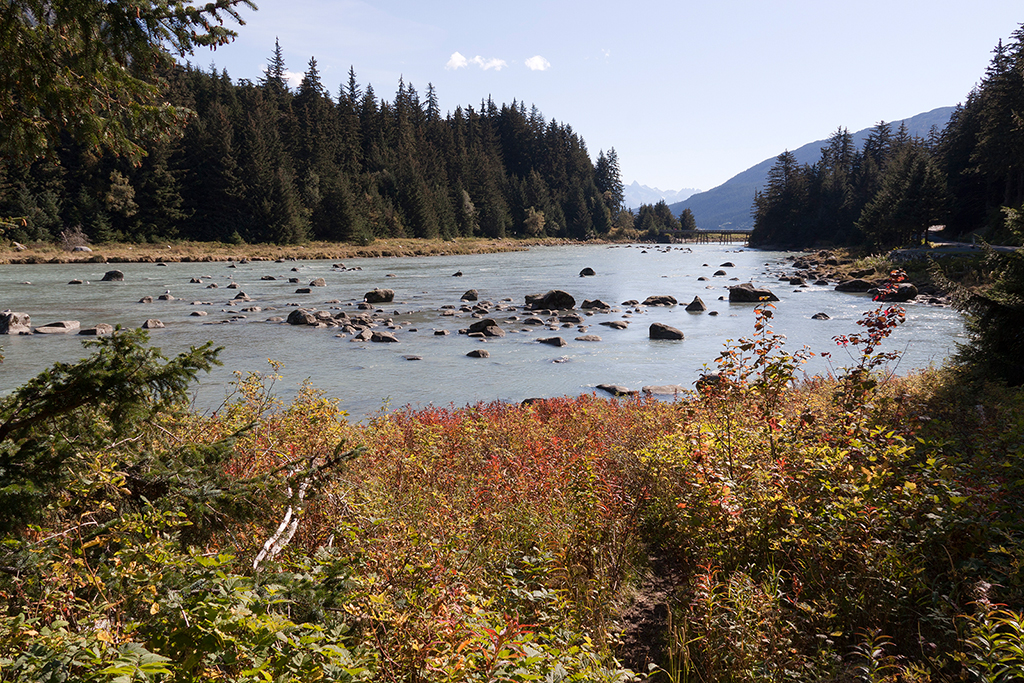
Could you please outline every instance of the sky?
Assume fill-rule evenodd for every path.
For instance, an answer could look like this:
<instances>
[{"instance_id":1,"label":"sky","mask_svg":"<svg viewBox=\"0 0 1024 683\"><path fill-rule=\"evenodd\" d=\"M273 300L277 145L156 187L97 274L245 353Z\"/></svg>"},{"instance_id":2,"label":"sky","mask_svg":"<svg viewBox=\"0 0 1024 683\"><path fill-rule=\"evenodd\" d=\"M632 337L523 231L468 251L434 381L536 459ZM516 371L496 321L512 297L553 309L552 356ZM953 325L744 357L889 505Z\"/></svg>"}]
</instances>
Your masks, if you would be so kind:
<instances>
[{"instance_id":1,"label":"sky","mask_svg":"<svg viewBox=\"0 0 1024 683\"><path fill-rule=\"evenodd\" d=\"M759 162L829 135L841 127L854 131L960 103L982 77L998 41L1006 42L1024 20L1021 0L866 0L851 3L820 0L519 0L512 2L405 0L257 0L258 11L243 9L237 40L212 52L203 49L189 59L196 67L225 69L233 79L259 80L278 40L295 86L313 56L324 84L335 96L353 68L361 88L371 83L377 97L393 101L400 79L414 86L423 101L429 83L435 87L443 114L491 98L496 104L521 102L570 127L582 138L595 162L600 151L617 150L622 180L665 190L711 189Z\"/></svg>"}]
</instances>

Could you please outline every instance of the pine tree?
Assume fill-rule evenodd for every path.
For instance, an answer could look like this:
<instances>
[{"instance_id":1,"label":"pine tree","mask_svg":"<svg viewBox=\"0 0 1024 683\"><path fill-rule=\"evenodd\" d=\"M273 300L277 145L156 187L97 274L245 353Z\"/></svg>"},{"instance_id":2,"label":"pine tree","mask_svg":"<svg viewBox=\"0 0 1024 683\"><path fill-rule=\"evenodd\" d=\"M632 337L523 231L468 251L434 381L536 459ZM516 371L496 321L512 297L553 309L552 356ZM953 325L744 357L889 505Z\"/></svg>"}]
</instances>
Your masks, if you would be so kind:
<instances>
[{"instance_id":1,"label":"pine tree","mask_svg":"<svg viewBox=\"0 0 1024 683\"><path fill-rule=\"evenodd\" d=\"M775 245L797 245L807 220L808 198L808 169L800 167L793 153L787 150L778 156L775 163L769 171L765 188L754 195L754 227L749 242L751 246L770 244Z\"/></svg>"},{"instance_id":2,"label":"pine tree","mask_svg":"<svg viewBox=\"0 0 1024 683\"><path fill-rule=\"evenodd\" d=\"M858 227L875 246L900 246L919 243L926 229L943 219L946 198L944 178L921 143L902 145L888 165L882 178L880 190L864 209L857 223Z\"/></svg>"},{"instance_id":3,"label":"pine tree","mask_svg":"<svg viewBox=\"0 0 1024 683\"><path fill-rule=\"evenodd\" d=\"M279 42L279 39L275 38L275 45L274 52L265 68L263 77L260 79L260 84L269 91L275 94L286 92L288 88L286 77L287 71L282 49Z\"/></svg>"},{"instance_id":4,"label":"pine tree","mask_svg":"<svg viewBox=\"0 0 1024 683\"><path fill-rule=\"evenodd\" d=\"M679 217L680 225L682 230L689 232L697 230L697 224L694 216L690 208L684 208Z\"/></svg>"},{"instance_id":5,"label":"pine tree","mask_svg":"<svg viewBox=\"0 0 1024 683\"><path fill-rule=\"evenodd\" d=\"M129 3L88 0L55 3L48 0L12 0L4 6L0 44L0 158L29 160L55 150L64 134L89 146L98 146L139 159L148 138L178 131L184 123L186 111L165 101L162 73L174 60L174 55L190 55L197 46L217 47L231 41L236 34L222 25L225 16L242 24L238 7L256 8L251 0L214 0L199 9L187 3L169 3L164 0L139 0Z\"/></svg>"},{"instance_id":6,"label":"pine tree","mask_svg":"<svg viewBox=\"0 0 1024 683\"><path fill-rule=\"evenodd\" d=\"M613 146L606 156L602 150L599 155L595 170L595 183L605 198L606 205L612 213L616 213L623 208L624 198L624 187L621 177L617 154Z\"/></svg>"}]
</instances>

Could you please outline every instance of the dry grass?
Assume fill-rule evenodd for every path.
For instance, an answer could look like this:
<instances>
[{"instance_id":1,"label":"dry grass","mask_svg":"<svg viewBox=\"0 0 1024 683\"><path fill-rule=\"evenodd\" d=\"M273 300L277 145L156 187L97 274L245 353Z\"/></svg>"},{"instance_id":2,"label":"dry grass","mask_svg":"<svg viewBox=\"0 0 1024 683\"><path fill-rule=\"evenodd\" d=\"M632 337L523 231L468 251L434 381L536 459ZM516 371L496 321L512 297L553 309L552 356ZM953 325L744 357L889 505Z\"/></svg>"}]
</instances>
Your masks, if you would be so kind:
<instances>
[{"instance_id":1,"label":"dry grass","mask_svg":"<svg viewBox=\"0 0 1024 683\"><path fill-rule=\"evenodd\" d=\"M333 260L356 258L423 256L434 255L460 255L524 250L534 246L565 244L565 240L547 239L502 239L464 238L455 240L391 239L376 241L366 246L327 242L311 242L300 245L233 245L203 242L171 242L160 244L124 244L118 243L93 245L90 252L76 252L68 251L55 244L37 243L20 252L11 244L0 247L0 264L26 264L86 262L99 263L236 261L240 260L273 261L280 259Z\"/></svg>"}]
</instances>

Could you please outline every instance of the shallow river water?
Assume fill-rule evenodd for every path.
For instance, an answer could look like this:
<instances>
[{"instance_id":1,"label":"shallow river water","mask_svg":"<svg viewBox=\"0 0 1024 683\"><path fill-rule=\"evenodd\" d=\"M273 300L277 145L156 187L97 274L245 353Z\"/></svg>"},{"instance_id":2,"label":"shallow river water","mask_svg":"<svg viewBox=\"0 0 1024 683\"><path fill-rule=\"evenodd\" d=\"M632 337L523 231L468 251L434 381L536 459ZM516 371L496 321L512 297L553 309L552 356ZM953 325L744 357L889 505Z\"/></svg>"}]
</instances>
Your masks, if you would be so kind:
<instances>
[{"instance_id":1,"label":"shallow river water","mask_svg":"<svg viewBox=\"0 0 1024 683\"><path fill-rule=\"evenodd\" d=\"M87 327L102 322L136 328L150 317L163 321L167 328L151 331L151 342L169 356L210 339L222 347L223 366L201 377L194 394L197 409L216 410L229 391L236 372L270 372L268 358L284 364L274 390L287 400L305 379L340 401L352 420L364 419L385 407L445 405L586 393L603 383L632 387L673 384L690 388L706 365L712 366L726 340L753 335L753 304L729 304L725 287L747 281L769 287L779 297L773 329L787 336L787 348L831 352L833 364L853 363L831 338L860 330L854 322L874 305L867 295L836 293L831 286L794 287L777 279L785 270L785 254L720 245L660 247L595 245L539 248L502 254L346 260L344 272L331 261L220 263L0 265L0 308L30 313L33 326L70 318ZM599 342L574 341L582 333L574 326L557 331L523 325L523 310L492 314L508 335L483 342L457 333L475 321L467 312L444 318L442 306L460 306L462 294L476 288L480 300L522 308L525 295L563 288L578 300L600 299L615 306L614 312L588 316L586 333L600 335ZM940 364L964 337L962 317L950 308L913 303L907 305L907 322L892 335L888 348L902 351L898 372ZM270 316L286 317L296 306L353 312L365 293L376 287L394 289L395 302L378 307L395 321L398 343L354 342L334 329L317 329L267 322ZM55 361L73 361L87 354L80 335L0 336L6 361L0 364L0 393L7 393ZM681 302L672 308L650 307L637 311L620 303L667 293ZM682 329L683 341L651 341L647 329L655 321ZM697 295L718 315L688 313L682 308ZM828 372L828 363L817 356L803 368L810 374ZM123 282L100 282L105 271L115 268L126 274ZM535 342L558 333L569 343L561 348ZM303 295L295 291L319 276L328 283ZM617 331L597 323L627 317L629 328ZM468 358L465 354L480 347L490 351L489 359ZM240 290L253 299L246 304L227 305ZM723 262L732 262L725 276L713 276ZM829 314L830 321L811 320L818 311ZM579 277L584 267L594 268L595 277ZM260 312L239 313L247 306L260 306ZM175 301L155 300L168 290ZM189 315L197 309L209 312L204 318ZM155 303L137 303L148 294Z\"/></svg>"}]
</instances>

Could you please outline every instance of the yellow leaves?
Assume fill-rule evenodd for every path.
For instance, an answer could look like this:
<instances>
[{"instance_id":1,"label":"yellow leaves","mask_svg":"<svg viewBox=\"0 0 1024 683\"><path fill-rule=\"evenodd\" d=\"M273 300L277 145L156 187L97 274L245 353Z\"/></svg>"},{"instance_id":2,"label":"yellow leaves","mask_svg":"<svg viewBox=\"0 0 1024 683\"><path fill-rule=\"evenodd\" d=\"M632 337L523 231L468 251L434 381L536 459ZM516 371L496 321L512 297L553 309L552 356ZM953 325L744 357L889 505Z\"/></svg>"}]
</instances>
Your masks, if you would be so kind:
<instances>
[{"instance_id":1,"label":"yellow leaves","mask_svg":"<svg viewBox=\"0 0 1024 683\"><path fill-rule=\"evenodd\" d=\"M155 615L161 610L160 606L158 602L153 602L150 607L149 612L150 616Z\"/></svg>"}]
</instances>

